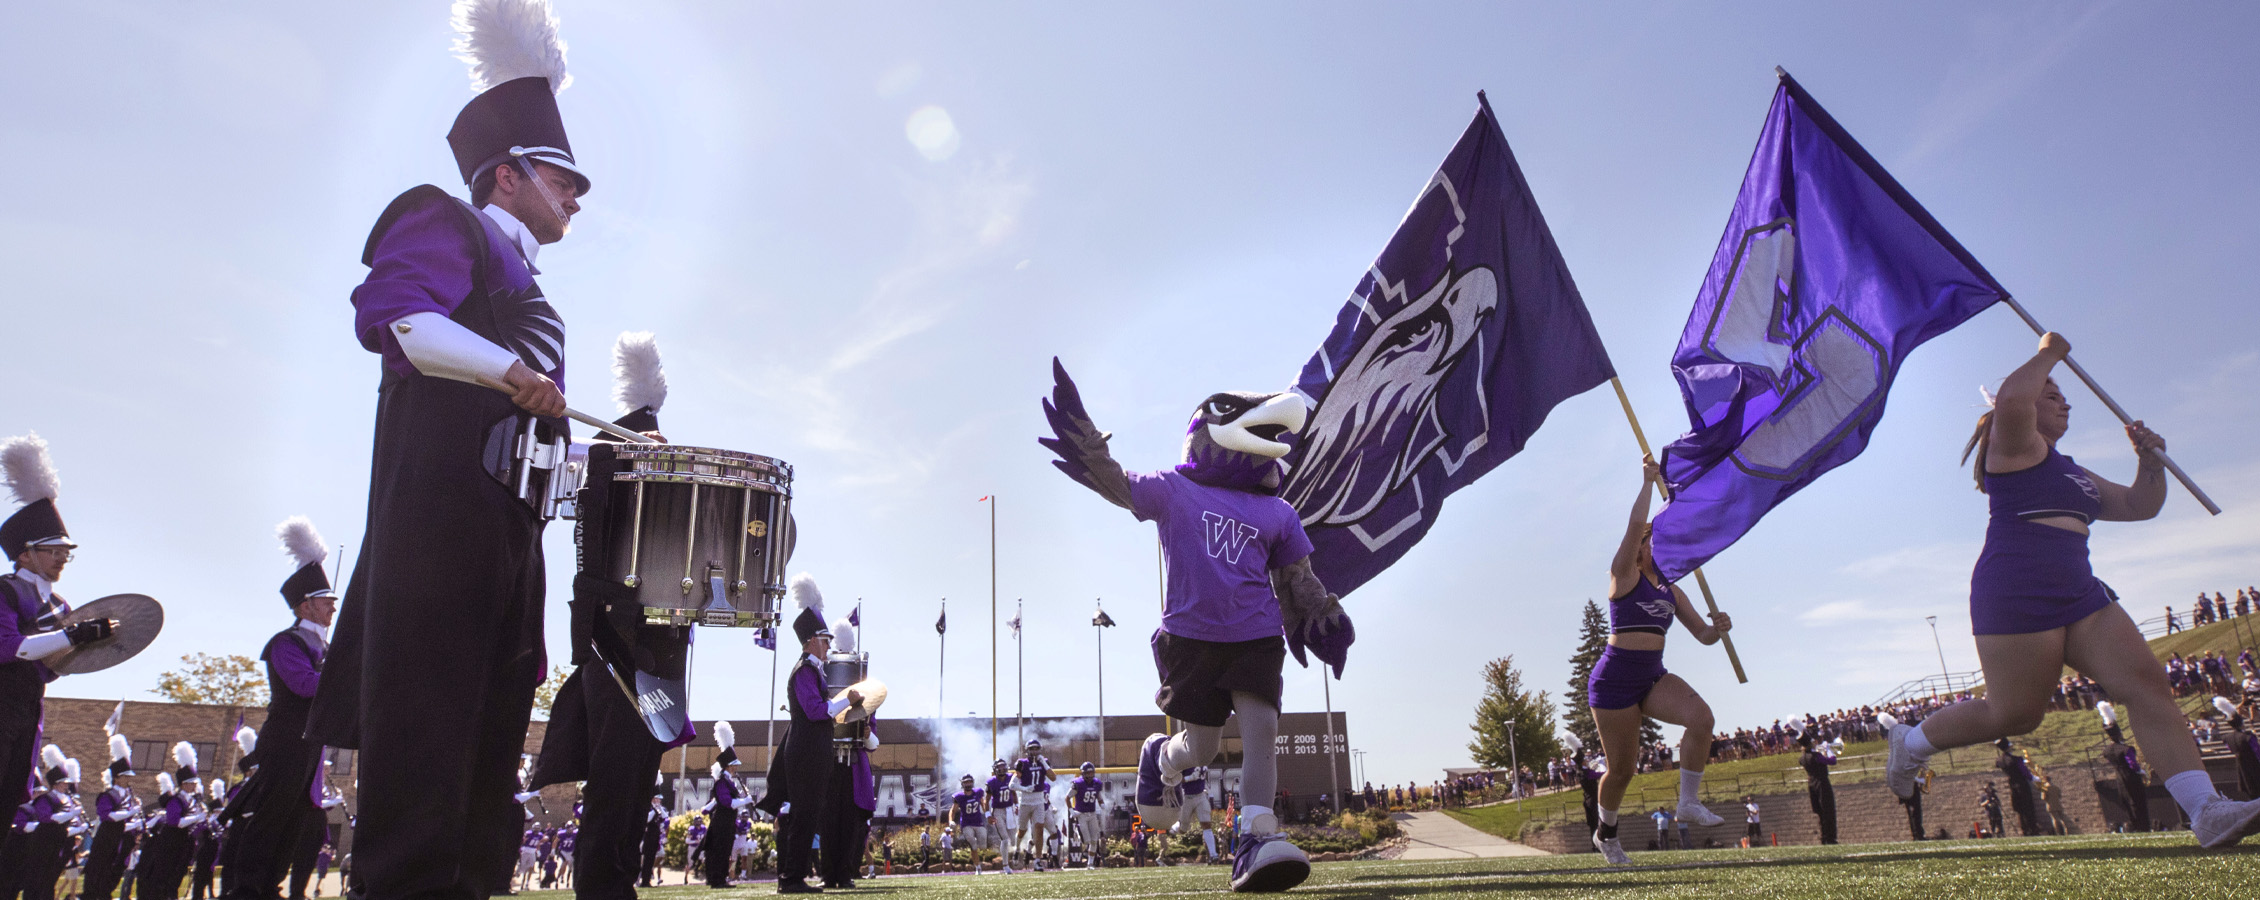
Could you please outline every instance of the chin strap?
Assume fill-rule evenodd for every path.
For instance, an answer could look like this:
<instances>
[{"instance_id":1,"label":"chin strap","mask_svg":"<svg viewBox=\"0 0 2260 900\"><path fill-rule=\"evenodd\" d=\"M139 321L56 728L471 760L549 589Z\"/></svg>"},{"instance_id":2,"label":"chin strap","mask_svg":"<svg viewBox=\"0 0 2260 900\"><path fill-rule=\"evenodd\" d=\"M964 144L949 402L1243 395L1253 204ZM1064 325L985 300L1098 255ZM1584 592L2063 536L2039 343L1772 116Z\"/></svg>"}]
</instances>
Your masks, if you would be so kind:
<instances>
[{"instance_id":1,"label":"chin strap","mask_svg":"<svg viewBox=\"0 0 2260 900\"><path fill-rule=\"evenodd\" d=\"M515 158L526 177L533 184L552 212L560 228L560 236L570 232L570 223L563 209L562 205L548 189L545 181L536 174L531 158L520 155Z\"/></svg>"}]
</instances>

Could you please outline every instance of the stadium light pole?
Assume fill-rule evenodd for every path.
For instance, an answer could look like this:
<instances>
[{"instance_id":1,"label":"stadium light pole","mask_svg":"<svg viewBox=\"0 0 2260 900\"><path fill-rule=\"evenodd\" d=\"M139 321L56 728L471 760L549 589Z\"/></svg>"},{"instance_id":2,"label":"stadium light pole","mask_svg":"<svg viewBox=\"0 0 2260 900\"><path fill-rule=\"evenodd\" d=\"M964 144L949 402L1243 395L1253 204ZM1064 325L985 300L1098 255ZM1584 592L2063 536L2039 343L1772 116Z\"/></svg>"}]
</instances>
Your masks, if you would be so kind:
<instances>
[{"instance_id":1,"label":"stadium light pole","mask_svg":"<svg viewBox=\"0 0 2260 900\"><path fill-rule=\"evenodd\" d=\"M1933 615L1924 617L1933 633L1934 644L1941 666L1942 682L1942 689L1948 693L1952 693L1951 676L1943 656L1942 644L1936 626L1937 616Z\"/></svg>"}]
</instances>

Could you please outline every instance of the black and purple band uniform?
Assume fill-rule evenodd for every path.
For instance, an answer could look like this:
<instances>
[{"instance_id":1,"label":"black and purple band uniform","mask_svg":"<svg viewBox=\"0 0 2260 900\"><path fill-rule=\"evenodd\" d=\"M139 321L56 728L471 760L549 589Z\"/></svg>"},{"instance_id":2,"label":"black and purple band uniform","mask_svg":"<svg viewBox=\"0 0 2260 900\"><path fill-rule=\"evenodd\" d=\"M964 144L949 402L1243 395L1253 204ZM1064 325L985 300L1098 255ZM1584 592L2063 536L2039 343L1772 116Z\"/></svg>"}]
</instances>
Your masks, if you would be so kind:
<instances>
[{"instance_id":1,"label":"black and purple band uniform","mask_svg":"<svg viewBox=\"0 0 2260 900\"><path fill-rule=\"evenodd\" d=\"M1622 709L1638 705L1667 672L1662 664L1662 650L1635 650L1612 645L1607 646L1590 674L1588 682L1588 704L1600 709ZM1669 585L1656 585L1644 575L1636 578L1633 588L1622 596L1611 598L1609 606L1613 634L1634 633L1652 633L1661 636L1667 632L1676 615L1676 597Z\"/></svg>"},{"instance_id":2,"label":"black and purple band uniform","mask_svg":"<svg viewBox=\"0 0 2260 900\"><path fill-rule=\"evenodd\" d=\"M2033 521L2042 518L2074 518L2087 525L2101 515L2101 493L2091 477L2069 457L2051 448L2042 462L2022 470L1983 475L1990 509L1985 544L1971 578L1970 610L1974 634L2021 634L2047 631L2074 623L2118 600L2115 594L2094 575L2089 563L2087 534Z\"/></svg>"}]
</instances>

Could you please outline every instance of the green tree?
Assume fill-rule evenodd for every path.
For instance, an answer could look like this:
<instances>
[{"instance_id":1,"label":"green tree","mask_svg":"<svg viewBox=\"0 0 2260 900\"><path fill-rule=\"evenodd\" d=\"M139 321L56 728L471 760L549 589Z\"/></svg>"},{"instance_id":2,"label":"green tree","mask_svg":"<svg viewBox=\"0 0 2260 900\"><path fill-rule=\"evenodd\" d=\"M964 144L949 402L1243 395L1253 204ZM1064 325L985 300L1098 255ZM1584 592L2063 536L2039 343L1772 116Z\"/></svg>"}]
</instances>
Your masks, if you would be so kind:
<instances>
[{"instance_id":1,"label":"green tree","mask_svg":"<svg viewBox=\"0 0 2260 900\"><path fill-rule=\"evenodd\" d=\"M1591 752L1597 754L1600 746L1597 729L1587 699L1587 685L1592 670L1605 650L1609 633L1609 623L1599 605L1589 598L1583 608L1577 649L1569 659L1571 671L1563 706L1563 723L1565 730L1576 736Z\"/></svg>"},{"instance_id":2,"label":"green tree","mask_svg":"<svg viewBox=\"0 0 2260 900\"><path fill-rule=\"evenodd\" d=\"M160 675L154 693L168 701L178 703L235 706L265 706L269 701L268 687L261 673L258 661L244 655L210 655L195 653L181 656L183 667Z\"/></svg>"},{"instance_id":3,"label":"green tree","mask_svg":"<svg viewBox=\"0 0 2260 900\"><path fill-rule=\"evenodd\" d=\"M1550 699L1543 690L1534 694L1524 689L1521 675L1509 656L1493 660L1484 665L1485 693L1475 709L1475 720L1471 727L1477 737L1467 746L1479 766L1504 769L1517 760L1535 768L1545 760L1561 754L1562 749L1555 734L1555 720Z\"/></svg>"},{"instance_id":4,"label":"green tree","mask_svg":"<svg viewBox=\"0 0 2260 900\"><path fill-rule=\"evenodd\" d=\"M1602 752L1598 734L1587 700L1589 676L1606 648L1610 632L1608 619L1598 604L1588 598L1582 613L1578 648L1570 658L1571 672L1568 692L1564 701L1564 727L1584 743L1589 754L1597 756ZM1661 726L1655 719L1643 717L1640 738L1644 744L1654 744L1662 739Z\"/></svg>"},{"instance_id":5,"label":"green tree","mask_svg":"<svg viewBox=\"0 0 2260 900\"><path fill-rule=\"evenodd\" d=\"M549 716L558 695L569 675L569 671L561 667L553 667L552 671L542 684L537 686L534 702L534 713L540 718L546 720Z\"/></svg>"}]
</instances>

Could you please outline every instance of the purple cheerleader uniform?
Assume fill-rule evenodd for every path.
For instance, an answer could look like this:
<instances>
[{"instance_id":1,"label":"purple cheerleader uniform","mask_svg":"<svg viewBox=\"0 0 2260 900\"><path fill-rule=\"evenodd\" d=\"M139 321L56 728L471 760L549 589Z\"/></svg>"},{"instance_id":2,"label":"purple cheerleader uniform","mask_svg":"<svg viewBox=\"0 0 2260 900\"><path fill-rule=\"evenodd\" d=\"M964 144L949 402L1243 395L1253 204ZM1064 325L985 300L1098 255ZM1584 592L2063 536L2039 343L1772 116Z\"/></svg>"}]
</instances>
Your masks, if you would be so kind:
<instances>
[{"instance_id":1,"label":"purple cheerleader uniform","mask_svg":"<svg viewBox=\"0 0 2260 900\"><path fill-rule=\"evenodd\" d=\"M2051 449L2040 464L2013 472L1984 474L1990 514L1985 544L1971 579L1970 609L1974 634L2021 634L2047 631L2077 622L2117 600L2116 595L2094 575L2089 565L2087 535L2031 520L2065 516L2090 524L2101 514L2101 492L2087 473L2070 458Z\"/></svg>"},{"instance_id":2,"label":"purple cheerleader uniform","mask_svg":"<svg viewBox=\"0 0 2260 900\"><path fill-rule=\"evenodd\" d=\"M1590 706L1601 709L1622 709L1638 705L1667 672L1662 664L1663 650L1635 650L1612 645L1607 646L1591 672L1588 682L1588 701ZM1677 601L1670 587L1653 584L1644 576L1636 579L1634 587L1623 596L1610 599L1612 634L1640 632L1664 635L1675 618Z\"/></svg>"}]
</instances>

